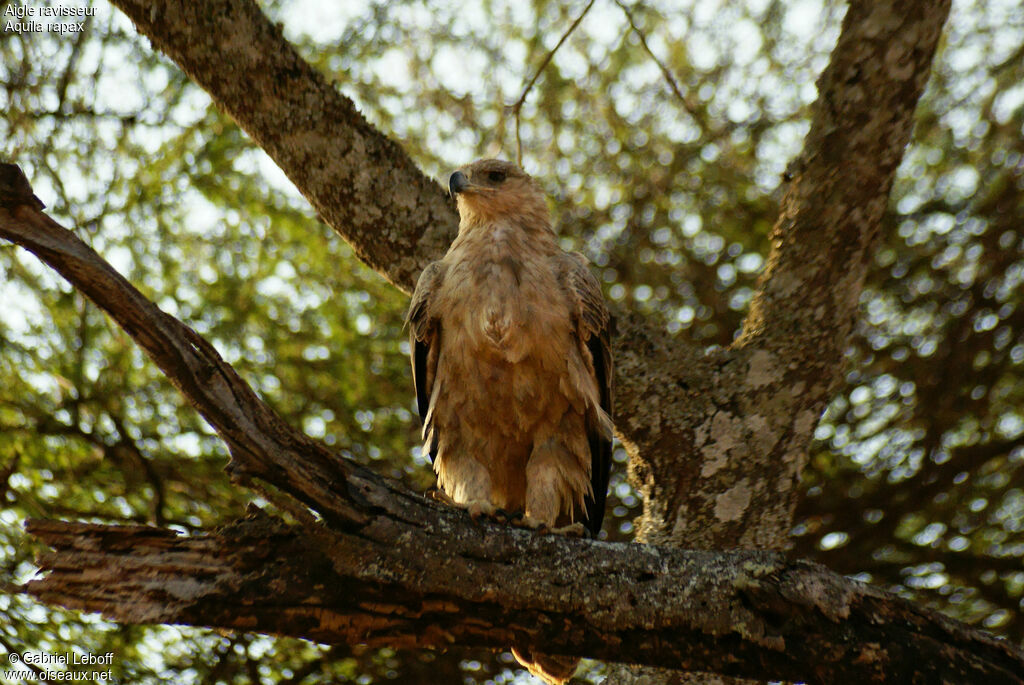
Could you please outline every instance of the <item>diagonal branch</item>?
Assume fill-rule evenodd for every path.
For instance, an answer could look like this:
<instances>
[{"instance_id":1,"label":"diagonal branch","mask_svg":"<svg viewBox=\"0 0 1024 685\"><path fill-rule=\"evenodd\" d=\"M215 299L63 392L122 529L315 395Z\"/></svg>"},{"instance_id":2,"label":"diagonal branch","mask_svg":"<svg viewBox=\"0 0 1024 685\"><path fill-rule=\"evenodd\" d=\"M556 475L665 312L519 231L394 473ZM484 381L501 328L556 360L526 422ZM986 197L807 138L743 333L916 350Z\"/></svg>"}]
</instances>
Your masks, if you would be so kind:
<instances>
[{"instance_id":1,"label":"diagonal branch","mask_svg":"<svg viewBox=\"0 0 1024 685\"><path fill-rule=\"evenodd\" d=\"M645 52L658 67L665 81L675 97L686 111L696 120L700 121L697 109L692 99L684 95L675 77L664 61L657 56L651 47L644 32L639 26L634 15L632 8L621 0L614 0L625 15L632 31L636 34Z\"/></svg>"},{"instance_id":2,"label":"diagonal branch","mask_svg":"<svg viewBox=\"0 0 1024 685\"><path fill-rule=\"evenodd\" d=\"M367 528L400 526L403 533L389 542L351 533L326 540L324 533L284 525L254 510L249 517L214 534L185 537L161 529L40 521L29 522L28 531L56 549L40 560L49 575L26 585L26 591L42 600L103 614L121 622L179 623L290 635L327 643L365 643L373 646L446 648L452 644L489 647L528 644L555 653L746 676L820 683L873 682L947 682L1024 683L1024 654L1003 642L883 591L843 578L814 563L790 562L771 552L696 552L644 546L560 540L487 524L452 535L439 535L430 521L399 523L382 519Z\"/></svg>"},{"instance_id":3,"label":"diagonal branch","mask_svg":"<svg viewBox=\"0 0 1024 685\"><path fill-rule=\"evenodd\" d=\"M917 102L927 82L935 52L950 5L950 0L915 0L911 2L852 1L844 19L842 31L828 67L818 79L819 97L813 109L811 127L800 156L792 161L785 175L789 184L772 237L773 248L737 345L754 345L781 353L785 358L811 367L810 372L835 369L856 317L859 296L897 168L911 134ZM837 378L833 371L824 377L829 384Z\"/></svg>"},{"instance_id":4,"label":"diagonal branch","mask_svg":"<svg viewBox=\"0 0 1024 685\"><path fill-rule=\"evenodd\" d=\"M353 487L368 488L380 494L389 493L392 486L367 470L330 452L326 447L286 424L237 374L202 337L150 301L80 239L44 214L18 166L0 163L0 236L34 253L116 321L146 353L226 443L232 455L231 471L236 478L255 476L279 488L336 523L357 524L365 517L352 507Z\"/></svg>"},{"instance_id":5,"label":"diagonal branch","mask_svg":"<svg viewBox=\"0 0 1024 685\"><path fill-rule=\"evenodd\" d=\"M590 0L585 7L563 34L554 47L549 50L529 81L524 87L518 100L508 107L514 114L517 151L517 163L522 167L522 146L520 133L521 111L529 94L540 76L544 71L554 56L569 37L579 25L594 4L595 0Z\"/></svg>"},{"instance_id":6,"label":"diagonal branch","mask_svg":"<svg viewBox=\"0 0 1024 685\"><path fill-rule=\"evenodd\" d=\"M811 126L801 154L789 167L789 184L772 237L772 249L741 335L731 347L705 363L717 363L711 386L689 394L706 396L696 415L679 400L674 405L686 421L673 420L681 453L695 452L699 458L674 459L662 452L638 450L630 465L641 477L646 513L640 533L645 541L717 548L734 545L780 549L786 547L812 432L843 374L843 352L852 332L864 279L880 234L881 221L896 170L911 135L916 105L924 88L949 8L950 0L852 0L828 66L818 80L819 96L812 109Z\"/></svg>"},{"instance_id":7,"label":"diagonal branch","mask_svg":"<svg viewBox=\"0 0 1024 685\"><path fill-rule=\"evenodd\" d=\"M273 159L326 222L351 244L357 256L405 292L410 292L423 265L443 254L456 232L457 218L445 191L424 175L398 144L369 124L353 103L299 55L297 51L252 0L204 0L190 3L173 0L118 0L114 3L159 50L171 58L229 114Z\"/></svg>"}]
</instances>

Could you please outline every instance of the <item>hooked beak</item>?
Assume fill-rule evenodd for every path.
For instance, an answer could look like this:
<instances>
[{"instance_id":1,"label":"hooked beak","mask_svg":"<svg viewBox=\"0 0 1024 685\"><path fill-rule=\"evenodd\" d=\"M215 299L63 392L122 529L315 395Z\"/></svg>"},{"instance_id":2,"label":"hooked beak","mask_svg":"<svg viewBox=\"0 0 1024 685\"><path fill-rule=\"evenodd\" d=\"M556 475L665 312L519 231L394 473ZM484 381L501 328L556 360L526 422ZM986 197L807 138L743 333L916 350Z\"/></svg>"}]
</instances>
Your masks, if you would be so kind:
<instances>
[{"instance_id":1,"label":"hooked beak","mask_svg":"<svg viewBox=\"0 0 1024 685\"><path fill-rule=\"evenodd\" d=\"M471 186L471 185L465 174L460 171L456 171L451 176L449 180L449 192L452 199L454 200L458 194Z\"/></svg>"}]
</instances>

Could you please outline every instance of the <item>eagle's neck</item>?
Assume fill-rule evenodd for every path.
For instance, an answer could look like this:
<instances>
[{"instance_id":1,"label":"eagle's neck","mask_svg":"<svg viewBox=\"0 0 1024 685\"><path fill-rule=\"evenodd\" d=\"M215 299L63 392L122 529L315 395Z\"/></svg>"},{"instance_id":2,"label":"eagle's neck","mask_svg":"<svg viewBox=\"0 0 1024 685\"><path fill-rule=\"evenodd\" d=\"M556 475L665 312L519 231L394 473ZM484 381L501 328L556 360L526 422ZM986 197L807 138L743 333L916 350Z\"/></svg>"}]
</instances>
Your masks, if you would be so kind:
<instances>
[{"instance_id":1,"label":"eagle's neck","mask_svg":"<svg viewBox=\"0 0 1024 685\"><path fill-rule=\"evenodd\" d=\"M508 227L512 227L528 236L533 240L546 236L554 236L549 210L542 194L531 192L509 192L469 196L458 195L458 208L460 216L459 236L490 232Z\"/></svg>"},{"instance_id":2,"label":"eagle's neck","mask_svg":"<svg viewBox=\"0 0 1024 685\"><path fill-rule=\"evenodd\" d=\"M478 216L464 216L460 223L458 235L451 248L489 244L512 250L514 253L535 252L548 252L558 248L554 231L546 212L544 217L532 217L526 218L522 216L484 219Z\"/></svg>"}]
</instances>

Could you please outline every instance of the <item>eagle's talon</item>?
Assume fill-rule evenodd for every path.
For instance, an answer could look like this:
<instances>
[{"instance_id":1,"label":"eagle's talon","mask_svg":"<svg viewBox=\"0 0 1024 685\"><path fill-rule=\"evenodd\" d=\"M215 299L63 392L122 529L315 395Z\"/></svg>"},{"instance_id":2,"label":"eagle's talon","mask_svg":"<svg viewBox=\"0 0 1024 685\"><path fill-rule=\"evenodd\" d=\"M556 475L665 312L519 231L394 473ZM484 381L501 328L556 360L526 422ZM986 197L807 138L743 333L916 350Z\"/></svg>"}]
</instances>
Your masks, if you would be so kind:
<instances>
[{"instance_id":1,"label":"eagle's talon","mask_svg":"<svg viewBox=\"0 0 1024 685\"><path fill-rule=\"evenodd\" d=\"M433 487L424 494L427 498L447 505L456 507L460 506L448 495L441 488Z\"/></svg>"},{"instance_id":2,"label":"eagle's talon","mask_svg":"<svg viewBox=\"0 0 1024 685\"><path fill-rule=\"evenodd\" d=\"M512 525L533 530L540 534L545 534L549 531L547 524L542 520L527 515L523 515L511 520Z\"/></svg>"},{"instance_id":3,"label":"eagle's talon","mask_svg":"<svg viewBox=\"0 0 1024 685\"><path fill-rule=\"evenodd\" d=\"M482 518L496 520L496 514L499 510L492 504L484 500L471 500L467 502L456 504L456 505L466 510L474 521L478 521Z\"/></svg>"},{"instance_id":4,"label":"eagle's talon","mask_svg":"<svg viewBox=\"0 0 1024 685\"><path fill-rule=\"evenodd\" d=\"M562 535L570 537L577 537L581 538L586 537L587 530L583 524L579 522L560 527L551 529L548 532L552 534Z\"/></svg>"},{"instance_id":5,"label":"eagle's talon","mask_svg":"<svg viewBox=\"0 0 1024 685\"><path fill-rule=\"evenodd\" d=\"M516 511L511 511L501 508L496 508L493 515L495 520L502 523L509 523L513 521L521 515L521 513Z\"/></svg>"},{"instance_id":6,"label":"eagle's talon","mask_svg":"<svg viewBox=\"0 0 1024 685\"><path fill-rule=\"evenodd\" d=\"M485 500L471 500L467 502L457 502L440 488L436 488L426 492L427 497L443 504L465 510L476 523L481 519L488 519L504 523L508 521L513 515L506 511L497 507Z\"/></svg>"}]
</instances>

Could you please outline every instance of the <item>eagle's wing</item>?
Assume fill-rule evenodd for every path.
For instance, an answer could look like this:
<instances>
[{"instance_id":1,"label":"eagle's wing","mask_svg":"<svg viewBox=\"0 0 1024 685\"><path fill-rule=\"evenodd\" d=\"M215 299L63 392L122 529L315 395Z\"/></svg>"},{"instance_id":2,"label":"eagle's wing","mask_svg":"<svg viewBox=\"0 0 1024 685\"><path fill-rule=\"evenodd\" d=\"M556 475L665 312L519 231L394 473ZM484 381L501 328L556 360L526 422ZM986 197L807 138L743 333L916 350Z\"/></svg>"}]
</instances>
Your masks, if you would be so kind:
<instances>
[{"instance_id":1,"label":"eagle's wing","mask_svg":"<svg viewBox=\"0 0 1024 685\"><path fill-rule=\"evenodd\" d=\"M442 281L446 268L443 262L433 262L424 269L419 278L412 297L406 321L410 331L410 352L418 412L423 423L424 446L432 461L436 456L438 442L432 419L432 403L440 344L441 329L440 322L431 312L431 299Z\"/></svg>"},{"instance_id":2,"label":"eagle's wing","mask_svg":"<svg viewBox=\"0 0 1024 685\"><path fill-rule=\"evenodd\" d=\"M610 315L605 303L599 283L592 273L585 257L577 252L567 256L566 284L574 300L575 306L576 334L583 346L589 351L600 398L600 411L596 410L588 417L587 436L591 453L591 474L592 496L585 499L588 530L596 537L602 527L611 463L613 426L611 418L613 410L612 378L613 373L610 338Z\"/></svg>"}]
</instances>

